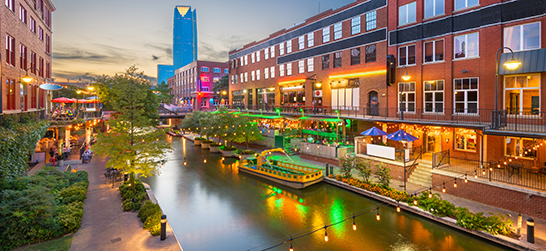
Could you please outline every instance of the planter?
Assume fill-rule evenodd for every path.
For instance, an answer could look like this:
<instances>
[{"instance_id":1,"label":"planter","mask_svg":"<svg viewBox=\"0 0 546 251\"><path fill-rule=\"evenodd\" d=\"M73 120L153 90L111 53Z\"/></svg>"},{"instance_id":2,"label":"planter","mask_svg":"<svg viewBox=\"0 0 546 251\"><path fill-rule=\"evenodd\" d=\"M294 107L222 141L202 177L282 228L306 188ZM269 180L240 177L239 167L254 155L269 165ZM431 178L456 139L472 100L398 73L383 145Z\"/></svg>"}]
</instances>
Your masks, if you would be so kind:
<instances>
[{"instance_id":1,"label":"planter","mask_svg":"<svg viewBox=\"0 0 546 251\"><path fill-rule=\"evenodd\" d=\"M201 145L202 141L203 140L194 139L194 145L197 146Z\"/></svg>"},{"instance_id":2,"label":"planter","mask_svg":"<svg viewBox=\"0 0 546 251\"><path fill-rule=\"evenodd\" d=\"M209 152L215 153L220 152L220 148L223 146L210 146L209 150L211 151Z\"/></svg>"},{"instance_id":3,"label":"planter","mask_svg":"<svg viewBox=\"0 0 546 251\"><path fill-rule=\"evenodd\" d=\"M231 150L225 151L227 150L221 150L222 154L223 157L227 157L238 156L236 153L237 150L235 149L236 150Z\"/></svg>"},{"instance_id":4,"label":"planter","mask_svg":"<svg viewBox=\"0 0 546 251\"><path fill-rule=\"evenodd\" d=\"M201 148L204 149L208 149L210 148L210 144L212 143L208 142L201 142Z\"/></svg>"},{"instance_id":5,"label":"planter","mask_svg":"<svg viewBox=\"0 0 546 251\"><path fill-rule=\"evenodd\" d=\"M240 154L239 157L240 160L244 160L249 157L253 157L256 155L252 154Z\"/></svg>"}]
</instances>

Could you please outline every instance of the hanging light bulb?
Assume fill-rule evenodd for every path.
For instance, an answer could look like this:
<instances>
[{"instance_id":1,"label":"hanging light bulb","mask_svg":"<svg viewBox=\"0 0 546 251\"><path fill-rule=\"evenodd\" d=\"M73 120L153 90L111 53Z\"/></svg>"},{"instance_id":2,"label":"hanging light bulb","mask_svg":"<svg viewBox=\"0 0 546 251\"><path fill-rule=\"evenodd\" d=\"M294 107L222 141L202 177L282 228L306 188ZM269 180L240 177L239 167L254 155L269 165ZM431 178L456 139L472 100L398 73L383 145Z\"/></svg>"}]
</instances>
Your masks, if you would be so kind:
<instances>
[{"instance_id":1,"label":"hanging light bulb","mask_svg":"<svg viewBox=\"0 0 546 251\"><path fill-rule=\"evenodd\" d=\"M378 206L376 216L376 220L379 221L380 219L379 208Z\"/></svg>"},{"instance_id":2,"label":"hanging light bulb","mask_svg":"<svg viewBox=\"0 0 546 251\"><path fill-rule=\"evenodd\" d=\"M415 198L414 197L413 204L415 205L419 204L418 203L417 199Z\"/></svg>"},{"instance_id":3,"label":"hanging light bulb","mask_svg":"<svg viewBox=\"0 0 546 251\"><path fill-rule=\"evenodd\" d=\"M475 171L475 176L476 180L478 178L478 174L476 169Z\"/></svg>"},{"instance_id":4,"label":"hanging light bulb","mask_svg":"<svg viewBox=\"0 0 546 251\"><path fill-rule=\"evenodd\" d=\"M290 241L290 246L289 251L294 251L292 244L292 241Z\"/></svg>"},{"instance_id":5,"label":"hanging light bulb","mask_svg":"<svg viewBox=\"0 0 546 251\"><path fill-rule=\"evenodd\" d=\"M328 240L327 229L327 227L324 227L325 231L324 238L325 242L328 242L329 238Z\"/></svg>"},{"instance_id":6,"label":"hanging light bulb","mask_svg":"<svg viewBox=\"0 0 546 251\"><path fill-rule=\"evenodd\" d=\"M353 214L353 230L356 231L357 229L356 222L355 221L355 217Z\"/></svg>"},{"instance_id":7,"label":"hanging light bulb","mask_svg":"<svg viewBox=\"0 0 546 251\"><path fill-rule=\"evenodd\" d=\"M184 166L188 165L187 164L186 158L184 158Z\"/></svg>"},{"instance_id":8,"label":"hanging light bulb","mask_svg":"<svg viewBox=\"0 0 546 251\"><path fill-rule=\"evenodd\" d=\"M446 192L445 183L443 183L443 185L442 192L445 193Z\"/></svg>"},{"instance_id":9,"label":"hanging light bulb","mask_svg":"<svg viewBox=\"0 0 546 251\"><path fill-rule=\"evenodd\" d=\"M399 205L399 201L397 201L397 205L396 210L399 214L401 211L401 209Z\"/></svg>"},{"instance_id":10,"label":"hanging light bulb","mask_svg":"<svg viewBox=\"0 0 546 251\"><path fill-rule=\"evenodd\" d=\"M467 174L465 174L465 177L464 182L467 183L468 183Z\"/></svg>"},{"instance_id":11,"label":"hanging light bulb","mask_svg":"<svg viewBox=\"0 0 546 251\"><path fill-rule=\"evenodd\" d=\"M204 158L203 163L207 163L207 160L205 155Z\"/></svg>"},{"instance_id":12,"label":"hanging light bulb","mask_svg":"<svg viewBox=\"0 0 546 251\"><path fill-rule=\"evenodd\" d=\"M433 196L431 188L429 191L428 198L432 198Z\"/></svg>"},{"instance_id":13,"label":"hanging light bulb","mask_svg":"<svg viewBox=\"0 0 546 251\"><path fill-rule=\"evenodd\" d=\"M222 161L226 160L225 159L225 157L222 157Z\"/></svg>"},{"instance_id":14,"label":"hanging light bulb","mask_svg":"<svg viewBox=\"0 0 546 251\"><path fill-rule=\"evenodd\" d=\"M484 170L483 168L482 175L485 175L486 173L485 168Z\"/></svg>"}]
</instances>

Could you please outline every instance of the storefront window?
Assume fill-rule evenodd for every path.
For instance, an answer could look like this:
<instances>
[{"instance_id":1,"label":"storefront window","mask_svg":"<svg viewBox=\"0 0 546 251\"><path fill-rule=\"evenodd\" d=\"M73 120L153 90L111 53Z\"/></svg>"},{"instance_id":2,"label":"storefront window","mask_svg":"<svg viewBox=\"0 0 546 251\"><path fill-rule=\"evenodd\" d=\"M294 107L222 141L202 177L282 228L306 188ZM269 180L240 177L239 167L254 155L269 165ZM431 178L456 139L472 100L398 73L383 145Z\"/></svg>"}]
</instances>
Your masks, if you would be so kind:
<instances>
[{"instance_id":1,"label":"storefront window","mask_svg":"<svg viewBox=\"0 0 546 251\"><path fill-rule=\"evenodd\" d=\"M237 90L239 91L234 91L232 92L232 96L233 102L231 103L235 106L245 107L244 106L244 94L242 90Z\"/></svg>"},{"instance_id":2,"label":"storefront window","mask_svg":"<svg viewBox=\"0 0 546 251\"><path fill-rule=\"evenodd\" d=\"M305 103L305 93L302 89L302 91L297 90L299 91L284 91L283 94L281 102L282 105L290 105L290 106L294 105L299 106L303 106Z\"/></svg>"},{"instance_id":3,"label":"storefront window","mask_svg":"<svg viewBox=\"0 0 546 251\"><path fill-rule=\"evenodd\" d=\"M477 147L477 140L476 133L474 130L464 129L456 129L455 132L455 144L454 149L459 150L471 151L475 152Z\"/></svg>"},{"instance_id":4,"label":"storefront window","mask_svg":"<svg viewBox=\"0 0 546 251\"><path fill-rule=\"evenodd\" d=\"M514 114L519 113L519 115L538 115L540 110L540 75L536 74L537 75L517 76L507 76L504 78L505 92L505 108L509 114Z\"/></svg>"},{"instance_id":5,"label":"storefront window","mask_svg":"<svg viewBox=\"0 0 546 251\"><path fill-rule=\"evenodd\" d=\"M526 138L522 138L506 137L505 140L505 155L508 156L516 156L521 157L532 158L536 157L536 155L535 140Z\"/></svg>"},{"instance_id":6,"label":"storefront window","mask_svg":"<svg viewBox=\"0 0 546 251\"><path fill-rule=\"evenodd\" d=\"M275 105L275 95L274 90L276 90L272 87L273 88L267 88L257 89L257 104L261 110L261 108L271 107Z\"/></svg>"}]
</instances>

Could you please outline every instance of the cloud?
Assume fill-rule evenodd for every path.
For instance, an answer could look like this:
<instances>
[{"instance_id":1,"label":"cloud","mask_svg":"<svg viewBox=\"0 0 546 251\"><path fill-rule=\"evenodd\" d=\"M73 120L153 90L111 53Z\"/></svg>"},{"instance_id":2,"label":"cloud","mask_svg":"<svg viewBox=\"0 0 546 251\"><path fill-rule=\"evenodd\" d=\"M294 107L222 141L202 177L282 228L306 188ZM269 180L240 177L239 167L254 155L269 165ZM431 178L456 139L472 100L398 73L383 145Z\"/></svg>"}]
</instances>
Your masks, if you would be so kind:
<instances>
[{"instance_id":1,"label":"cloud","mask_svg":"<svg viewBox=\"0 0 546 251\"><path fill-rule=\"evenodd\" d=\"M83 50L80 48L69 46L56 46L52 54L52 58L57 61L67 61L71 62L76 61L81 61L99 63L108 63L117 64L129 62L133 61L137 58L131 57L131 53L127 53L125 49L103 45L95 44L98 49L88 50Z\"/></svg>"},{"instance_id":2,"label":"cloud","mask_svg":"<svg viewBox=\"0 0 546 251\"><path fill-rule=\"evenodd\" d=\"M155 61L159 59L159 57L154 55L152 55L152 59L153 57L152 61Z\"/></svg>"},{"instance_id":3,"label":"cloud","mask_svg":"<svg viewBox=\"0 0 546 251\"><path fill-rule=\"evenodd\" d=\"M143 45L146 47L152 48L161 52L170 59L172 59L173 52L172 47L172 45L168 44L161 44L159 45L146 43L146 44Z\"/></svg>"},{"instance_id":4,"label":"cloud","mask_svg":"<svg viewBox=\"0 0 546 251\"><path fill-rule=\"evenodd\" d=\"M228 51L224 50L217 50L216 48L205 42L201 42L199 45L198 50L199 56L199 60L204 60L213 61L224 62L228 60Z\"/></svg>"}]
</instances>

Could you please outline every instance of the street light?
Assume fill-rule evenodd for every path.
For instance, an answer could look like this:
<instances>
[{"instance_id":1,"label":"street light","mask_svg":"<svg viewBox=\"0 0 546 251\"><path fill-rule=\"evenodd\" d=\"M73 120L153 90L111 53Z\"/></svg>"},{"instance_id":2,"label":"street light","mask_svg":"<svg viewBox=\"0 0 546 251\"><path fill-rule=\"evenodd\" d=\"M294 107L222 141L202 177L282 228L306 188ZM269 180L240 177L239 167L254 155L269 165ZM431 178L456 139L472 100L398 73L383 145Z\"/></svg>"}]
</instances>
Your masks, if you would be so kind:
<instances>
[{"instance_id":1,"label":"street light","mask_svg":"<svg viewBox=\"0 0 546 251\"><path fill-rule=\"evenodd\" d=\"M408 81L411 77L412 76L408 75L407 70L407 68L404 64L403 69L405 68L405 74L401 77L404 81Z\"/></svg>"},{"instance_id":2,"label":"street light","mask_svg":"<svg viewBox=\"0 0 546 251\"><path fill-rule=\"evenodd\" d=\"M33 77L29 76L28 72L30 69L34 69L34 70L38 71L38 79L39 79L41 74L40 70L34 67L30 67L26 69L26 75L20 79L27 84L31 83L34 79ZM39 90L37 94L38 96L38 102L37 106L39 110L40 108L40 97Z\"/></svg>"},{"instance_id":3,"label":"street light","mask_svg":"<svg viewBox=\"0 0 546 251\"><path fill-rule=\"evenodd\" d=\"M508 47L502 47L497 51L496 56L496 62L495 87L495 128L498 128L498 96L497 98L498 92L498 82L497 84L498 79L499 65L498 59L499 53L501 50L506 49L510 50L511 54L511 60L504 63L504 66L509 70L514 70L518 68L521 64L522 63L516 60L515 61L513 54L514 54L512 49Z\"/></svg>"},{"instance_id":4,"label":"street light","mask_svg":"<svg viewBox=\"0 0 546 251\"><path fill-rule=\"evenodd\" d=\"M400 116L401 114L400 119L403 120L403 114L402 103L403 105L402 96L400 92L399 94L399 98L400 104L399 106ZM405 74L401 77L403 81L408 81L411 77L411 76L407 74L407 68L404 64L403 69L405 68ZM407 100L407 96L406 94L406 98ZM406 108L405 106L404 108Z\"/></svg>"}]
</instances>

